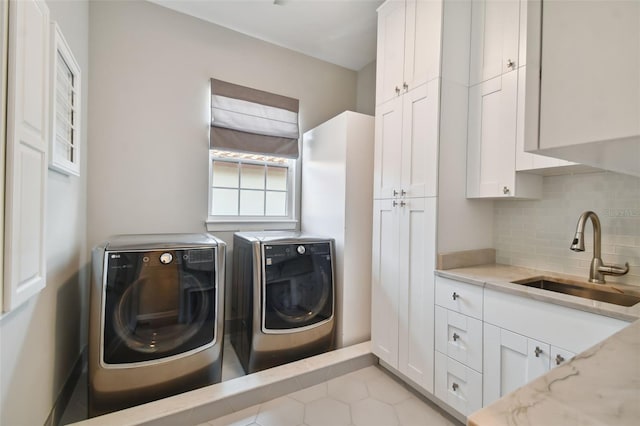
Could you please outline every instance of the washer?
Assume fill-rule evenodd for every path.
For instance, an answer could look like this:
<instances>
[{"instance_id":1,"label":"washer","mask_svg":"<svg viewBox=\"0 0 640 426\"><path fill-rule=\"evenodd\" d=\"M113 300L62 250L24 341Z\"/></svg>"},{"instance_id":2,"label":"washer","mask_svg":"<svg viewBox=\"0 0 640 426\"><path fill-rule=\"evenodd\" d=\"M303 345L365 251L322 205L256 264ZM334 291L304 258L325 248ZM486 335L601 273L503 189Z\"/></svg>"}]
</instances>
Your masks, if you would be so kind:
<instances>
[{"instance_id":1,"label":"washer","mask_svg":"<svg viewBox=\"0 0 640 426\"><path fill-rule=\"evenodd\" d=\"M140 404L221 381L223 347L225 254L226 243L208 234L159 234L154 235L125 235L113 237L93 250L92 257L93 268L90 301L89 348L89 407L90 417Z\"/></svg>"},{"instance_id":2,"label":"washer","mask_svg":"<svg viewBox=\"0 0 640 426\"><path fill-rule=\"evenodd\" d=\"M235 233L234 238L232 283L231 292L231 341L245 372L250 373L335 349L335 330L334 241L329 238L315 237L289 232L257 232L253 233Z\"/></svg>"}]
</instances>

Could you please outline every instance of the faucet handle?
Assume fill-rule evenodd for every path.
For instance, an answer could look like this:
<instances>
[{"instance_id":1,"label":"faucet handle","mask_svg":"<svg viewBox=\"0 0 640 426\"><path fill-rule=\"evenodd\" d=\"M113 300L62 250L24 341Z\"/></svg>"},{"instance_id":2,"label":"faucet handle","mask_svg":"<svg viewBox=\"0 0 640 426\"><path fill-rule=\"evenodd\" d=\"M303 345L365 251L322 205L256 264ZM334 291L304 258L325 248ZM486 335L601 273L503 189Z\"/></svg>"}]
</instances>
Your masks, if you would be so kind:
<instances>
[{"instance_id":1,"label":"faucet handle","mask_svg":"<svg viewBox=\"0 0 640 426\"><path fill-rule=\"evenodd\" d=\"M614 265L600 265L597 270L603 274L612 275L624 275L628 273L629 271L629 263L627 262L626 261L624 266Z\"/></svg>"}]
</instances>

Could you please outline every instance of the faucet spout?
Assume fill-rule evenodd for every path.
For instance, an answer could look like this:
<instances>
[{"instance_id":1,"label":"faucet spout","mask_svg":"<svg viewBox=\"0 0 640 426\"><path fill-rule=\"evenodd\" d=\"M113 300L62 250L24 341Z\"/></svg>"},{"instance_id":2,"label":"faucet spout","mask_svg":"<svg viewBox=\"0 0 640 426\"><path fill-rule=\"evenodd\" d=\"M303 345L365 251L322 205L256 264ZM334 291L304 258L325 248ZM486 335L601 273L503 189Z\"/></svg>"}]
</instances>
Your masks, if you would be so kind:
<instances>
[{"instance_id":1,"label":"faucet spout","mask_svg":"<svg viewBox=\"0 0 640 426\"><path fill-rule=\"evenodd\" d=\"M624 267L616 265L605 265L601 258L601 226L600 221L596 213L592 211L586 211L579 217L574 238L570 246L571 251L581 252L585 251L584 240L584 230L587 220L591 219L593 230L593 256L590 267L589 281L595 283L605 284L605 275L623 275L629 272L629 266L627 262Z\"/></svg>"}]
</instances>

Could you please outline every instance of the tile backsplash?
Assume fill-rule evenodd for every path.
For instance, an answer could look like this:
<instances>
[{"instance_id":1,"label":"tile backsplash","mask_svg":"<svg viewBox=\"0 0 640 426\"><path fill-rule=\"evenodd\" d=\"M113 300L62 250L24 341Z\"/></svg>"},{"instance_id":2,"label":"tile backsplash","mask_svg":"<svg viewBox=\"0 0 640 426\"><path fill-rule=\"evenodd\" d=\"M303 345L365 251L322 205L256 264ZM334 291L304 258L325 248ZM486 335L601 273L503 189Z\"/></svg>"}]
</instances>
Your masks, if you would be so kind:
<instances>
[{"instance_id":1,"label":"tile backsplash","mask_svg":"<svg viewBox=\"0 0 640 426\"><path fill-rule=\"evenodd\" d=\"M597 172L580 174L544 177L543 199L532 201L518 201L506 200L496 201L494 205L494 242L497 263L534 268L575 275L587 279L589 272L589 267L593 254L593 230L590 219L585 228L585 252L577 253L569 249L580 213L591 209L599 216L602 227L602 259L605 264L630 264L630 272L624 276L606 276L607 282L619 282L640 286L640 178L611 172Z\"/></svg>"}]
</instances>

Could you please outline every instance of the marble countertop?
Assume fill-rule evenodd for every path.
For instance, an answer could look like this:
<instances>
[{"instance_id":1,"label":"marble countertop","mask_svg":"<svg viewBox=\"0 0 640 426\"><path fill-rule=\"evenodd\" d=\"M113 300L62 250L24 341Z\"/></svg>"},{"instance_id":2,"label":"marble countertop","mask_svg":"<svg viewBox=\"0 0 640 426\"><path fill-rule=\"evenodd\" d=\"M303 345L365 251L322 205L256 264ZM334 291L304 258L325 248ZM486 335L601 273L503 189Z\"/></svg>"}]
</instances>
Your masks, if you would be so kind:
<instances>
[{"instance_id":1,"label":"marble countertop","mask_svg":"<svg viewBox=\"0 0 640 426\"><path fill-rule=\"evenodd\" d=\"M640 418L640 319L599 344L576 356L569 362L551 370L550 372L471 415L468 419L469 426L534 425L637 425Z\"/></svg>"},{"instance_id":2,"label":"marble countertop","mask_svg":"<svg viewBox=\"0 0 640 426\"><path fill-rule=\"evenodd\" d=\"M624 329L575 357L565 364L551 370L544 375L469 416L468 426L554 425L636 425L640 416L640 303L630 307L616 305L519 285L510 282L537 276L544 276L577 281L587 287L602 288L603 285L589 283L583 278L545 271L497 264L482 265L435 271L437 275L479 286L629 321L636 321ZM640 286L612 283L604 285L607 289L621 293L640 295Z\"/></svg>"},{"instance_id":3,"label":"marble countertop","mask_svg":"<svg viewBox=\"0 0 640 426\"><path fill-rule=\"evenodd\" d=\"M525 286L510 282L537 276L551 277L580 282L581 286L599 289L606 289L620 293L632 294L640 297L640 286L614 283L600 284L590 284L585 278L547 271L497 264L482 265L435 271L436 275L504 292L564 306L628 321L634 321L640 318L640 303L630 307L622 306Z\"/></svg>"}]
</instances>

